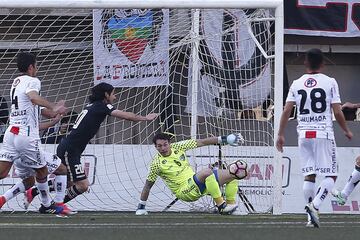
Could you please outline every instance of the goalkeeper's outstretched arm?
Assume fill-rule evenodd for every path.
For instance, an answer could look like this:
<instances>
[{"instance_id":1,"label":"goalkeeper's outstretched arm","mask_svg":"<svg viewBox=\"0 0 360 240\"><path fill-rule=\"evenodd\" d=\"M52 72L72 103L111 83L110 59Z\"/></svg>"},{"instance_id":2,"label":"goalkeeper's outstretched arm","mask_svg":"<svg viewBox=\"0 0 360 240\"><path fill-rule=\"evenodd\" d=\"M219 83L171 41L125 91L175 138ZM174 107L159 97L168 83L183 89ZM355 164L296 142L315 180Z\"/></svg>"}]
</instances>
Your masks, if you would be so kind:
<instances>
[{"instance_id":1,"label":"goalkeeper's outstretched arm","mask_svg":"<svg viewBox=\"0 0 360 240\"><path fill-rule=\"evenodd\" d=\"M196 140L197 143L197 147L201 147L203 146L219 144L223 145L228 144L232 146L238 146L244 143L244 139L242 135L239 133L232 133L232 134L216 137L208 137L210 138L200 139Z\"/></svg>"},{"instance_id":2,"label":"goalkeeper's outstretched arm","mask_svg":"<svg viewBox=\"0 0 360 240\"><path fill-rule=\"evenodd\" d=\"M139 203L136 211L136 215L146 215L148 214L145 208L146 206L146 202L148 198L150 191L155 182L151 182L147 180L146 181L141 194Z\"/></svg>"}]
</instances>

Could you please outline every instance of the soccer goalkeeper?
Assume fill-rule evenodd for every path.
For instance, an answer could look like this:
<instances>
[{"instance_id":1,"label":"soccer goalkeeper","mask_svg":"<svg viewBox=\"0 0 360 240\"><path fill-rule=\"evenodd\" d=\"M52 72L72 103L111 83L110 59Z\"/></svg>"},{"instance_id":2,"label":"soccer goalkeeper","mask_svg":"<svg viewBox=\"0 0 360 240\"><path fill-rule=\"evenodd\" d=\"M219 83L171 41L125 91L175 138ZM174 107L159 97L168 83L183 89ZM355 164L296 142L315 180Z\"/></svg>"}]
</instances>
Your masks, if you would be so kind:
<instances>
[{"instance_id":1,"label":"soccer goalkeeper","mask_svg":"<svg viewBox=\"0 0 360 240\"><path fill-rule=\"evenodd\" d=\"M237 179L241 179L246 177L246 163L239 160L229 165L227 169L213 169L207 168L195 173L190 165L185 153L187 150L209 145L220 144L228 144L234 146L238 146L244 141L241 134L231 134L227 136L213 137L196 140L192 139L173 143L171 145L171 135L164 133L159 133L152 139L158 152L151 163L149 173L145 184L142 191L136 215L147 215L145 207L150 191L159 175L168 187L178 199L187 202L192 202L207 194L211 195L215 202L220 214L231 214L237 209L236 199L236 195L238 188L238 183ZM221 186L225 184L225 193L226 201L223 199L219 185Z\"/></svg>"}]
</instances>

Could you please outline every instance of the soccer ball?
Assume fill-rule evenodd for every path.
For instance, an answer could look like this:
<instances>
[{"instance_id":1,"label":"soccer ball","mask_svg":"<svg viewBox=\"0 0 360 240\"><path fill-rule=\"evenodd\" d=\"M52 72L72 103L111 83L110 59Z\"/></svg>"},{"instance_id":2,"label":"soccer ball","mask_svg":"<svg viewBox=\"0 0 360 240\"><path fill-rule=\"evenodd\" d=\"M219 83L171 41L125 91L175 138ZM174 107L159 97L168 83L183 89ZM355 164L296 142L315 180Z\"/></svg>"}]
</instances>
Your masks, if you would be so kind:
<instances>
[{"instance_id":1,"label":"soccer ball","mask_svg":"<svg viewBox=\"0 0 360 240\"><path fill-rule=\"evenodd\" d=\"M234 162L230 164L229 164L228 168L230 173L231 174L235 176L235 178L240 180L246 177L247 175L247 164L246 162L241 160L238 160Z\"/></svg>"}]
</instances>

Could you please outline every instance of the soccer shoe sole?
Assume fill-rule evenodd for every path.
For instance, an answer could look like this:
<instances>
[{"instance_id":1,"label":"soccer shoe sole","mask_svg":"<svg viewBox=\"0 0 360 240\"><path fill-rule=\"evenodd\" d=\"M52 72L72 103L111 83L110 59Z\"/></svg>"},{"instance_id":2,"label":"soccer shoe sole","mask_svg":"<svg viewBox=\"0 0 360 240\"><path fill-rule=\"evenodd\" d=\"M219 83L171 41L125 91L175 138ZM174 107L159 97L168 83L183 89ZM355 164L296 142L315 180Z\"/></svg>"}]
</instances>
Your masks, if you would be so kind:
<instances>
[{"instance_id":1,"label":"soccer shoe sole","mask_svg":"<svg viewBox=\"0 0 360 240\"><path fill-rule=\"evenodd\" d=\"M314 226L315 228L319 228L320 226L319 219L317 218L316 217L313 212L310 208L309 206L305 206L305 208L306 212L310 215L311 221L311 222Z\"/></svg>"}]
</instances>

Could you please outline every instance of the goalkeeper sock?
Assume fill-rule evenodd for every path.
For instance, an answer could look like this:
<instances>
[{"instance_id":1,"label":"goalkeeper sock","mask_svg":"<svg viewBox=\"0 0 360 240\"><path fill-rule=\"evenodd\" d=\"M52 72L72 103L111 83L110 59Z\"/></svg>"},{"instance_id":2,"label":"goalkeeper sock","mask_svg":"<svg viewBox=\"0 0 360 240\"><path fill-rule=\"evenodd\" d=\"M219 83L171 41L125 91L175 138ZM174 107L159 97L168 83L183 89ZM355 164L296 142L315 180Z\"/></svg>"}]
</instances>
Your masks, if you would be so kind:
<instances>
[{"instance_id":1,"label":"goalkeeper sock","mask_svg":"<svg viewBox=\"0 0 360 240\"><path fill-rule=\"evenodd\" d=\"M349 195L350 195L355 188L356 186L360 181L360 167L355 166L355 168L352 173L352 174L344 188L341 193L346 199Z\"/></svg>"},{"instance_id":2,"label":"goalkeeper sock","mask_svg":"<svg viewBox=\"0 0 360 240\"><path fill-rule=\"evenodd\" d=\"M224 201L222 197L222 195L219 187L218 182L217 182L214 174L212 174L206 178L205 181L206 188L208 192L214 200L217 206L221 206L220 205L225 202Z\"/></svg>"},{"instance_id":3,"label":"goalkeeper sock","mask_svg":"<svg viewBox=\"0 0 360 240\"><path fill-rule=\"evenodd\" d=\"M303 192L306 204L312 202L314 200L315 194L315 182L312 182L304 180L303 187Z\"/></svg>"},{"instance_id":4,"label":"goalkeeper sock","mask_svg":"<svg viewBox=\"0 0 360 240\"><path fill-rule=\"evenodd\" d=\"M5 196L6 201L8 201L13 198L17 196L20 192L21 193L25 192L25 186L21 180L20 182L19 182L14 185L3 194L4 198Z\"/></svg>"},{"instance_id":5,"label":"goalkeeper sock","mask_svg":"<svg viewBox=\"0 0 360 240\"><path fill-rule=\"evenodd\" d=\"M63 202L66 203L73 199L77 197L77 196L82 194L76 187L76 185L71 186L70 188L66 189L66 195Z\"/></svg>"},{"instance_id":6,"label":"goalkeeper sock","mask_svg":"<svg viewBox=\"0 0 360 240\"><path fill-rule=\"evenodd\" d=\"M235 204L236 202L236 196L238 189L238 180L232 180L232 181L226 184L225 189L226 202L229 204Z\"/></svg>"},{"instance_id":7,"label":"goalkeeper sock","mask_svg":"<svg viewBox=\"0 0 360 240\"><path fill-rule=\"evenodd\" d=\"M320 209L319 208L321 204L325 199L327 195L333 188L335 184L335 183L334 179L330 177L326 177L321 183L319 187L318 191L313 201L313 204L316 209Z\"/></svg>"}]
</instances>

